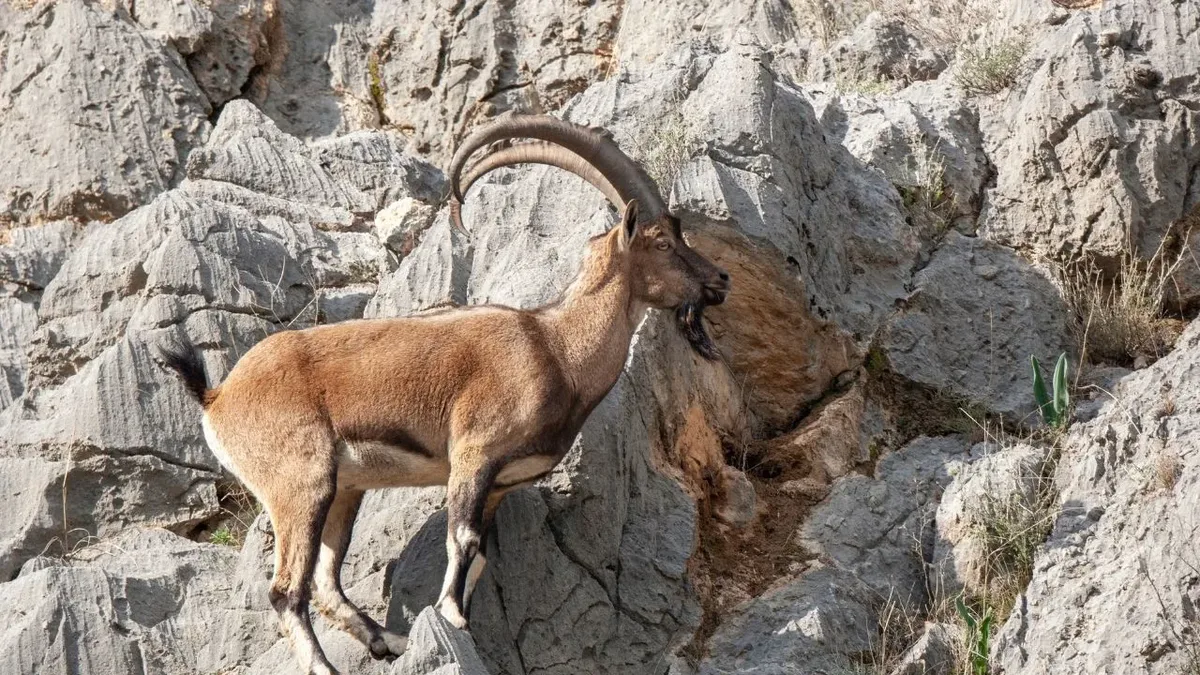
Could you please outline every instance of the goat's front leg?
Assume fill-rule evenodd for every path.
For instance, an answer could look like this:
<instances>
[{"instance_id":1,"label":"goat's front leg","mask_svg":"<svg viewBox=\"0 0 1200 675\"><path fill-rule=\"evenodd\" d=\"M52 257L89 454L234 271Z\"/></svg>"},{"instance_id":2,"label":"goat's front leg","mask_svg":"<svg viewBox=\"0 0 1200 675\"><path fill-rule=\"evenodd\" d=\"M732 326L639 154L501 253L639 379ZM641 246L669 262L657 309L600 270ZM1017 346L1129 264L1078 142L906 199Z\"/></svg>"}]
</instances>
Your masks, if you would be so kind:
<instances>
[{"instance_id":1,"label":"goat's front leg","mask_svg":"<svg viewBox=\"0 0 1200 675\"><path fill-rule=\"evenodd\" d=\"M505 488L492 489L487 498L481 525L481 536L478 551L468 569L466 585L462 604L464 617L469 617L471 603L475 588L486 566L487 543L496 511L502 498L511 489Z\"/></svg>"},{"instance_id":2,"label":"goat's front leg","mask_svg":"<svg viewBox=\"0 0 1200 675\"><path fill-rule=\"evenodd\" d=\"M467 628L464 601L471 569L479 553L483 538L485 505L496 474L495 468L485 461L470 461L484 453L462 453L463 458L452 464L447 493L448 511L447 553L448 564L443 586L436 607L445 619L458 628Z\"/></svg>"}]
</instances>

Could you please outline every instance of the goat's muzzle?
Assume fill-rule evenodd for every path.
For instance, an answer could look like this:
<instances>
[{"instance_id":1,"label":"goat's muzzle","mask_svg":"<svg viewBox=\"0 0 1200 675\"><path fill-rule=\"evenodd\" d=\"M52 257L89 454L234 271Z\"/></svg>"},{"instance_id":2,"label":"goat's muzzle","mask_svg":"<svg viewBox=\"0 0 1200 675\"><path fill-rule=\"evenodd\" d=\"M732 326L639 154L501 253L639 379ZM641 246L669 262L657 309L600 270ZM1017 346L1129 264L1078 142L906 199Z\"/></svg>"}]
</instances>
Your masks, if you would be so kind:
<instances>
[{"instance_id":1,"label":"goat's muzzle","mask_svg":"<svg viewBox=\"0 0 1200 675\"><path fill-rule=\"evenodd\" d=\"M731 285L729 275L722 270L719 274L718 279L704 285L702 293L703 297L703 303L706 305L719 305L723 303L731 290Z\"/></svg>"},{"instance_id":2,"label":"goat's muzzle","mask_svg":"<svg viewBox=\"0 0 1200 675\"><path fill-rule=\"evenodd\" d=\"M723 303L728 295L729 291L728 284L720 287L706 286L703 290L703 305L719 305Z\"/></svg>"}]
</instances>

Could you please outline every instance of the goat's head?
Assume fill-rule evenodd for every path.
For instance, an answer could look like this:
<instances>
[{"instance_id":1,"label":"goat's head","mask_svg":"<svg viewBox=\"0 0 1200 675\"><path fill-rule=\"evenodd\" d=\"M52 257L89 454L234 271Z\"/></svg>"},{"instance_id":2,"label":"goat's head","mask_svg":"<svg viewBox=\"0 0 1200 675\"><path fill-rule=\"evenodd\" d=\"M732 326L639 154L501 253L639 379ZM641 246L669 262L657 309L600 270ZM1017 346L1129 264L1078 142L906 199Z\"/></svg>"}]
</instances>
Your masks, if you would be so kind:
<instances>
[{"instance_id":1,"label":"goat's head","mask_svg":"<svg viewBox=\"0 0 1200 675\"><path fill-rule=\"evenodd\" d=\"M481 128L469 136L455 153L449 172L453 198L451 214L460 229L459 206L467 189L484 174L496 168L523 163L542 163L572 171L599 189L621 212L621 224L607 236L615 238L614 254L626 257L634 299L654 308L675 309L679 327L694 349L706 358L715 359L719 353L705 329L701 316L705 306L723 302L730 288L729 275L688 245L683 236L678 218L671 214L654 181L602 131L574 125L551 116L509 116ZM479 148L503 139L535 139L489 152L460 177L467 160Z\"/></svg>"}]
</instances>

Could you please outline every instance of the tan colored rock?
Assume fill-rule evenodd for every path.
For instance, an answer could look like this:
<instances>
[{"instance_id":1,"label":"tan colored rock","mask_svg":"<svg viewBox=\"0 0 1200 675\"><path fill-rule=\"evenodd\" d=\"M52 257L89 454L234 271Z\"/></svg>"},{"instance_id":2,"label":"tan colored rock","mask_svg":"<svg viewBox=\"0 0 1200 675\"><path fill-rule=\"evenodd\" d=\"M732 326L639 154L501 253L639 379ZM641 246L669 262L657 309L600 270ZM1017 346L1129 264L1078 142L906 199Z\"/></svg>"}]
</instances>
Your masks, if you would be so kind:
<instances>
[{"instance_id":1,"label":"tan colored rock","mask_svg":"<svg viewBox=\"0 0 1200 675\"><path fill-rule=\"evenodd\" d=\"M789 495L815 500L824 499L833 481L849 473L855 465L867 459L862 428L862 420L865 408L865 398L862 384L856 384L849 391L816 410L795 430L767 442L763 461L768 462L788 479L781 487Z\"/></svg>"},{"instance_id":2,"label":"tan colored rock","mask_svg":"<svg viewBox=\"0 0 1200 675\"><path fill-rule=\"evenodd\" d=\"M777 250L757 243L732 228L713 226L688 234L694 246L730 273L735 288L726 303L707 310L713 334L729 359L729 366L744 379L742 384L746 400L759 426L770 429L786 428L792 424L804 407L819 399L839 375L855 367L861 359L853 340L834 324L812 317L805 302L806 293L801 282L787 274L787 263Z\"/></svg>"}]
</instances>

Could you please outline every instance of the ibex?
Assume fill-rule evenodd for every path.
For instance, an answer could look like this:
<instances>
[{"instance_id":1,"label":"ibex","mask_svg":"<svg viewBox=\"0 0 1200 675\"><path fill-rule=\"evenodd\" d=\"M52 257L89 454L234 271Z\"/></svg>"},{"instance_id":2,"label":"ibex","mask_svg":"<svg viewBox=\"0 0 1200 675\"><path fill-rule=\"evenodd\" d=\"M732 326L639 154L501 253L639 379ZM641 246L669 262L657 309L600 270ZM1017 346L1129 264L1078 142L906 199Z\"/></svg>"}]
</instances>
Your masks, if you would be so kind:
<instances>
[{"instance_id":1,"label":"ibex","mask_svg":"<svg viewBox=\"0 0 1200 675\"><path fill-rule=\"evenodd\" d=\"M488 125L467 138L450 164L451 216L460 229L462 194L485 172L517 163L543 163L571 171L598 187L621 210L619 226L590 240L579 273L559 300L529 311L494 305L464 307L403 318L357 321L277 333L248 350L218 388L210 389L195 353L163 351L163 363L176 371L203 406L202 426L206 442L224 467L244 483L265 507L275 531L275 575L268 595L301 668L307 673L335 673L314 636L308 613L309 596L325 616L365 644L376 659L402 654L408 639L383 628L346 599L340 584L340 569L364 490L398 486L447 485L449 562L436 609L451 623L466 629L470 597L485 563L485 537L502 496L547 474L563 457L589 414L614 385L622 372L633 333L647 308L672 308L687 339L699 353L711 359L717 353L701 322L702 307L723 302L731 286L727 274L689 247L653 181L606 134L546 116L514 116ZM501 140L527 139L486 154L459 180L465 163L476 150Z\"/></svg>"}]
</instances>

